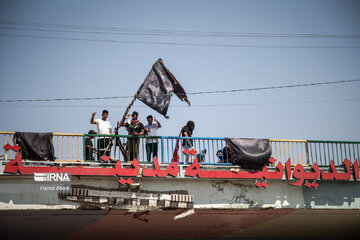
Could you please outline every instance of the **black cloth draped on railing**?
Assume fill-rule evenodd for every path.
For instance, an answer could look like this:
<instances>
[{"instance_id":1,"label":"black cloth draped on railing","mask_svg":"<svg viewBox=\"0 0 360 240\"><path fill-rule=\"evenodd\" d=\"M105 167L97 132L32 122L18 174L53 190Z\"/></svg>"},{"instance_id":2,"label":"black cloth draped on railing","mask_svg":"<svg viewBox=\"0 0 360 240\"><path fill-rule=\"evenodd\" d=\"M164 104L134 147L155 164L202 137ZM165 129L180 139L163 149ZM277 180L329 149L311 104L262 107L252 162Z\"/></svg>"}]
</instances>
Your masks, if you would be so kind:
<instances>
[{"instance_id":1,"label":"black cloth draped on railing","mask_svg":"<svg viewBox=\"0 0 360 240\"><path fill-rule=\"evenodd\" d=\"M22 159L39 160L55 160L54 149L52 142L52 133L47 133L27 132L15 132L15 143L17 143L21 149Z\"/></svg>"},{"instance_id":2,"label":"black cloth draped on railing","mask_svg":"<svg viewBox=\"0 0 360 240\"><path fill-rule=\"evenodd\" d=\"M238 138L226 138L227 145L230 149L231 154L234 164L241 166L243 168L256 170L261 169L264 165L268 164L268 161L272 153L271 146L268 139L260 139Z\"/></svg>"}]
</instances>

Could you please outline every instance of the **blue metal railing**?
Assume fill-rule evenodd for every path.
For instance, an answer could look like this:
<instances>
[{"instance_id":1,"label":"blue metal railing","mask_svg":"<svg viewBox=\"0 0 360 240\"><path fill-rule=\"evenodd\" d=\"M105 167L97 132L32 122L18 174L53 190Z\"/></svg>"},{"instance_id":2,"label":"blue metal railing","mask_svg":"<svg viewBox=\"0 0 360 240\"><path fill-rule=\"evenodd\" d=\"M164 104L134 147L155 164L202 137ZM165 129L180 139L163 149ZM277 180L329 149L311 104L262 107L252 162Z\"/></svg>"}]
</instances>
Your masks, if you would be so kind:
<instances>
[{"instance_id":1,"label":"blue metal railing","mask_svg":"<svg viewBox=\"0 0 360 240\"><path fill-rule=\"evenodd\" d=\"M328 166L333 159L335 166L342 165L345 158L353 162L353 161L360 158L360 141L327 141L311 140L307 140L308 148L308 155L310 164L316 163L321 166Z\"/></svg>"},{"instance_id":2,"label":"blue metal railing","mask_svg":"<svg viewBox=\"0 0 360 240\"><path fill-rule=\"evenodd\" d=\"M194 137L182 137L166 136L162 136L161 141L162 155L163 157L162 162L169 163L176 160L180 164L186 164L191 161L196 157L198 158L200 164L222 165L226 165L231 164L221 160L218 155L219 150L223 156L223 159L226 159L229 154L228 150L226 148L226 142L225 138L216 138ZM194 155L191 153L186 154L186 149L190 151L193 150L197 153Z\"/></svg>"},{"instance_id":3,"label":"blue metal railing","mask_svg":"<svg viewBox=\"0 0 360 240\"><path fill-rule=\"evenodd\" d=\"M228 159L229 153L225 138L201 137L187 137L165 136L152 137L148 136L137 136L138 142L131 148L137 150L136 156L139 162L148 163L147 145L148 141L157 139L158 145L158 152L157 156L160 163L170 163L174 160L177 160L179 164L186 164L187 159L190 163L197 156L199 160L200 164L223 165L232 165L226 161L221 161L219 157L219 151L223 156L223 160ZM274 139L269 139L272 150L272 155L277 161L284 164L290 158L292 164L312 165L314 162L321 166L328 166L332 159L336 166L341 166L345 158L353 162L360 157L360 141L333 141ZM71 162L87 161L100 162L99 158L94 151L91 154L94 159L87 159L86 150L86 138L92 136L91 142L95 151L98 151L98 139L104 137L111 138L113 143L109 148L109 155L112 160L132 160L124 158L129 154L129 141L133 136L125 135L96 135L63 133L53 133L53 144L55 152L56 161ZM7 144L13 145L15 132L0 132L0 143L4 146ZM5 151L4 148L0 147L0 161L6 160L14 158L14 153ZM120 138L124 155L120 150L120 146L115 144L115 138ZM183 153L185 149L197 151L195 155L187 154ZM185 155L190 155L189 160ZM130 141L134 145L136 141ZM191 146L187 145L191 142ZM179 150L175 151L176 147Z\"/></svg>"},{"instance_id":4,"label":"blue metal railing","mask_svg":"<svg viewBox=\"0 0 360 240\"><path fill-rule=\"evenodd\" d=\"M92 137L91 141L96 151L99 152L99 149L105 149L108 144L108 140L104 145L103 143L105 138L112 139L112 143L107 150L107 155L114 160L129 161L136 157L139 162L148 162L147 142L158 141L157 157L159 162L168 164L176 160L180 164L187 164L192 162L197 157L200 164L225 165L231 164L223 159L227 159L230 154L226 147L226 142L225 138L186 137L163 136L159 137L141 136L136 137L127 135L92 135L84 134L84 150L83 152L84 160L89 161L86 152L86 143L85 138ZM92 161L99 161L102 159L94 152ZM115 143L116 138L120 140L119 142L121 145ZM153 160L153 154L149 159Z\"/></svg>"}]
</instances>

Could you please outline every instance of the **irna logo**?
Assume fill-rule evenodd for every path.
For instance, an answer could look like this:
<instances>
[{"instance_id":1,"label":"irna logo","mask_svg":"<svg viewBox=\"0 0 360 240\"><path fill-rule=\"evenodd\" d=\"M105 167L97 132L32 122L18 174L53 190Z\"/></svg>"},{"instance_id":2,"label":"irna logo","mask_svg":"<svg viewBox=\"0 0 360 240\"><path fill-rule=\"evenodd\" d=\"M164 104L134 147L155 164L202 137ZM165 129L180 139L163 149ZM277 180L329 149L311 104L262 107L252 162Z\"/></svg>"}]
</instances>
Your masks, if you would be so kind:
<instances>
[{"instance_id":1,"label":"irna logo","mask_svg":"<svg viewBox=\"0 0 360 240\"><path fill-rule=\"evenodd\" d=\"M71 175L67 173L38 173L34 172L34 180L38 182L60 182L58 181L64 182L68 182L70 181L70 177Z\"/></svg>"}]
</instances>

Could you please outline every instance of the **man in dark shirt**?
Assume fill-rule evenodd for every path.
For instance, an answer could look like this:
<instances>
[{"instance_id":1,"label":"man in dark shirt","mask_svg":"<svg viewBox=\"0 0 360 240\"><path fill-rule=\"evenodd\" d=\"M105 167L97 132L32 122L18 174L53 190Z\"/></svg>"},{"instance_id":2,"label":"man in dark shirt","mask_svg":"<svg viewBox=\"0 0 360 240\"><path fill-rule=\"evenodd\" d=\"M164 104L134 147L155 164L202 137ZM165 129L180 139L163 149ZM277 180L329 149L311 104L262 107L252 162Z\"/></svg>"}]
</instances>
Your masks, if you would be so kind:
<instances>
[{"instance_id":1,"label":"man in dark shirt","mask_svg":"<svg viewBox=\"0 0 360 240\"><path fill-rule=\"evenodd\" d=\"M188 121L186 125L182 128L182 137L192 137L192 134L195 127L195 123L192 121ZM193 139L183 139L183 145L182 143L183 149L189 149L189 150L193 149ZM189 163L192 162L193 158L194 157L190 154L186 156L185 157L185 163Z\"/></svg>"},{"instance_id":2,"label":"man in dark shirt","mask_svg":"<svg viewBox=\"0 0 360 240\"><path fill-rule=\"evenodd\" d=\"M128 121L125 125L126 128L128 132L128 135L132 135L134 137L128 138L127 149L129 154L129 158L131 162L134 158L138 160L139 144L140 139L136 136L144 135L144 125L138 119L138 112L134 111L131 116L132 116L132 119Z\"/></svg>"},{"instance_id":3,"label":"man in dark shirt","mask_svg":"<svg viewBox=\"0 0 360 240\"><path fill-rule=\"evenodd\" d=\"M188 121L186 125L183 127L182 132L182 137L192 137L192 134L195 127L195 123L192 121ZM191 148L193 144L193 140L191 139L184 139L183 142L183 147L186 148Z\"/></svg>"},{"instance_id":4,"label":"man in dark shirt","mask_svg":"<svg viewBox=\"0 0 360 240\"><path fill-rule=\"evenodd\" d=\"M94 161L94 158L93 153L97 153L96 149L93 147L92 138L93 140L94 136L87 136L85 139L85 160L88 161ZM91 130L87 133L90 134L98 134L93 130Z\"/></svg>"},{"instance_id":5,"label":"man in dark shirt","mask_svg":"<svg viewBox=\"0 0 360 240\"><path fill-rule=\"evenodd\" d=\"M218 163L233 163L232 161L231 152L229 148L228 147L224 147L222 150L218 150L216 155L219 159Z\"/></svg>"}]
</instances>

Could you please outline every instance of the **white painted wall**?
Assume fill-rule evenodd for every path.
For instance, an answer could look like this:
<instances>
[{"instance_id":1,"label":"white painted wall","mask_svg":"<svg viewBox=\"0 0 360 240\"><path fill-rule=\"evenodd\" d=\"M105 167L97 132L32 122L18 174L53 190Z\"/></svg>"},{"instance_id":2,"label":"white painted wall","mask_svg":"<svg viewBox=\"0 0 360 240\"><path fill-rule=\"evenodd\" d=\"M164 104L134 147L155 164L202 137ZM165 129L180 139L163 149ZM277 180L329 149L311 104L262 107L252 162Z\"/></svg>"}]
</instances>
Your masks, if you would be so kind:
<instances>
[{"instance_id":1,"label":"white painted wall","mask_svg":"<svg viewBox=\"0 0 360 240\"><path fill-rule=\"evenodd\" d=\"M317 189L309 189L304 186L300 187L292 186L288 184L290 182L283 180L268 180L269 186L267 189L263 188L256 188L254 180L243 179L241 180L214 180L194 178L142 178L142 190L154 192L179 191L184 191L194 196L195 200L195 208L301 208L324 209L360 209L360 186L359 182L339 181L316 181L320 184ZM43 209L52 208L56 209L69 208L75 208L80 206L76 203L60 200L57 191L39 191L39 183L34 182L33 176L8 176L2 175L0 178L0 209ZM75 186L92 187L117 190L119 187L118 177L84 177L73 176L71 180L71 185ZM135 182L140 180L140 178L132 178Z\"/></svg>"}]
</instances>

